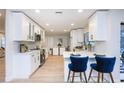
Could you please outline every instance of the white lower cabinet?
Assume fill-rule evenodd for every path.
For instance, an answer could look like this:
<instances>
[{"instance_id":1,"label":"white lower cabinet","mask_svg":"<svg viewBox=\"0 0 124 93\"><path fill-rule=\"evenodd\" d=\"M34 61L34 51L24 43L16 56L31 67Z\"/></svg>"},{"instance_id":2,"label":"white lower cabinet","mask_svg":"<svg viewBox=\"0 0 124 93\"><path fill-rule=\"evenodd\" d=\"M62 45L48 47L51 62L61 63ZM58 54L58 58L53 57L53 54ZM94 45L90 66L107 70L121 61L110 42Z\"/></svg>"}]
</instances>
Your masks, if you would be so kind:
<instances>
[{"instance_id":1,"label":"white lower cabinet","mask_svg":"<svg viewBox=\"0 0 124 93\"><path fill-rule=\"evenodd\" d=\"M65 53L65 48L60 48L60 55L63 55L64 51Z\"/></svg>"},{"instance_id":2,"label":"white lower cabinet","mask_svg":"<svg viewBox=\"0 0 124 93\"><path fill-rule=\"evenodd\" d=\"M58 48L53 48L53 55L58 55Z\"/></svg>"},{"instance_id":3,"label":"white lower cabinet","mask_svg":"<svg viewBox=\"0 0 124 93\"><path fill-rule=\"evenodd\" d=\"M57 48L53 48L53 55L61 55L62 56L65 51L65 48L59 48L61 49Z\"/></svg>"},{"instance_id":4,"label":"white lower cabinet","mask_svg":"<svg viewBox=\"0 0 124 93\"><path fill-rule=\"evenodd\" d=\"M23 78L26 79L24 78L29 78L33 73L34 72L37 70L40 64L40 51L38 50L34 50L34 51L23 53L17 53L14 57L14 64L13 71L14 77L15 79L19 79Z\"/></svg>"}]
</instances>

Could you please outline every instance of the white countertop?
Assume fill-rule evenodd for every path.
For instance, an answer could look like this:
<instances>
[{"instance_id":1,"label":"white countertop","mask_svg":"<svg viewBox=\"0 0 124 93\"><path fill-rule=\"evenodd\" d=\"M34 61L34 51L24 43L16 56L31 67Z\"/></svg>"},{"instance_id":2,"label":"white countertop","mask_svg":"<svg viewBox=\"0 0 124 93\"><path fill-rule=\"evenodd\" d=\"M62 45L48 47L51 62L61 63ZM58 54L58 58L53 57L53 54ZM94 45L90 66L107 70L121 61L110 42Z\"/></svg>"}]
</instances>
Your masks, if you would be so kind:
<instances>
[{"instance_id":1,"label":"white countertop","mask_svg":"<svg viewBox=\"0 0 124 93\"><path fill-rule=\"evenodd\" d=\"M94 57L94 52L82 51L80 52L64 52L63 55L64 58L69 58L71 54L80 54L82 56L88 56L90 58L94 58L95 56Z\"/></svg>"},{"instance_id":2,"label":"white countertop","mask_svg":"<svg viewBox=\"0 0 124 93\"><path fill-rule=\"evenodd\" d=\"M18 52L20 53L16 53L16 55L22 55L25 54L23 55L27 54L25 55L36 52L40 52L40 50L32 50L22 53Z\"/></svg>"},{"instance_id":3,"label":"white countertop","mask_svg":"<svg viewBox=\"0 0 124 93\"><path fill-rule=\"evenodd\" d=\"M66 48L64 47L52 47L55 48Z\"/></svg>"}]
</instances>

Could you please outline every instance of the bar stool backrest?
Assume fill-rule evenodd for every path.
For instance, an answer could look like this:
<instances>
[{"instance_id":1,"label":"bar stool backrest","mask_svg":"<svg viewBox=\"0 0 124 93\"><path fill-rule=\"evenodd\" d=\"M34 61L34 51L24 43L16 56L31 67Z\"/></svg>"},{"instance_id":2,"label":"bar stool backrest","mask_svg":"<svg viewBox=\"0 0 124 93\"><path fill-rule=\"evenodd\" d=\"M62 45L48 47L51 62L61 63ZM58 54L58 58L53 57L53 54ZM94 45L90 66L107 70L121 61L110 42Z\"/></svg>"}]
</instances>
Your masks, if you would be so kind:
<instances>
[{"instance_id":1,"label":"bar stool backrest","mask_svg":"<svg viewBox=\"0 0 124 93\"><path fill-rule=\"evenodd\" d=\"M85 71L87 69L88 57L89 56L83 57L72 56L70 57L71 61L72 67L74 70L75 71Z\"/></svg>"},{"instance_id":2,"label":"bar stool backrest","mask_svg":"<svg viewBox=\"0 0 124 93\"><path fill-rule=\"evenodd\" d=\"M95 57L95 58L97 62L97 67L98 71L105 73L111 73L113 71L116 59L116 57Z\"/></svg>"}]
</instances>

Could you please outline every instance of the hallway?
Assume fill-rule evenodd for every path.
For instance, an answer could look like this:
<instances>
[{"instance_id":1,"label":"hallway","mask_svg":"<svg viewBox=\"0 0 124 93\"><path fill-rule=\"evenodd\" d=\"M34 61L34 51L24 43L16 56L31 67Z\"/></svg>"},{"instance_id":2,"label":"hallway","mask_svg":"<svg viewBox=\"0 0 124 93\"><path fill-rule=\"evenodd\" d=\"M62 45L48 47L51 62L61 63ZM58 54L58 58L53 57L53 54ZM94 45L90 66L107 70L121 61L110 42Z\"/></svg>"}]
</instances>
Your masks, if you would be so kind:
<instances>
[{"instance_id":1,"label":"hallway","mask_svg":"<svg viewBox=\"0 0 124 93\"><path fill-rule=\"evenodd\" d=\"M35 72L30 78L31 79L19 80L13 80L12 82L16 83L14 82L21 83L60 83L64 81L64 66L63 57L61 56L49 56L44 65Z\"/></svg>"}]
</instances>

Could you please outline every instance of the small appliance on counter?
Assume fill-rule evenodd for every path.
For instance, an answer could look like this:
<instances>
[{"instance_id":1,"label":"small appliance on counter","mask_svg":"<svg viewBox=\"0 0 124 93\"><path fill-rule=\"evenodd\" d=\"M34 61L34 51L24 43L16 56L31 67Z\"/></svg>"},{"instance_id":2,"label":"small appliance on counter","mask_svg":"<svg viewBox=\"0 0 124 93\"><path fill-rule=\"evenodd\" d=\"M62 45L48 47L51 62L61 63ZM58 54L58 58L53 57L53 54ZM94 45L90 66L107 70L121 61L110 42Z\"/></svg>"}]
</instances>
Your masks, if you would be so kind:
<instances>
[{"instance_id":1,"label":"small appliance on counter","mask_svg":"<svg viewBox=\"0 0 124 93\"><path fill-rule=\"evenodd\" d=\"M28 51L28 47L24 44L20 44L20 53L23 53Z\"/></svg>"}]
</instances>

